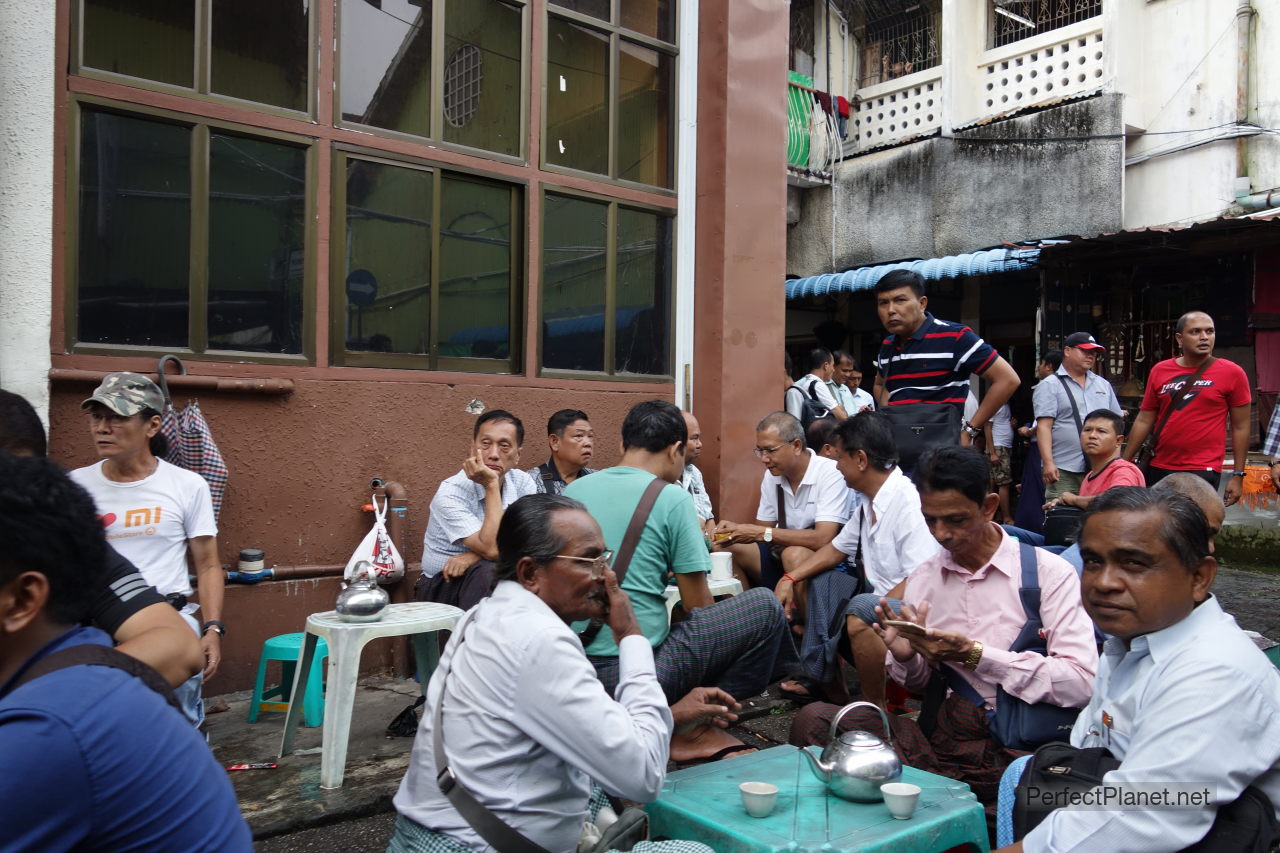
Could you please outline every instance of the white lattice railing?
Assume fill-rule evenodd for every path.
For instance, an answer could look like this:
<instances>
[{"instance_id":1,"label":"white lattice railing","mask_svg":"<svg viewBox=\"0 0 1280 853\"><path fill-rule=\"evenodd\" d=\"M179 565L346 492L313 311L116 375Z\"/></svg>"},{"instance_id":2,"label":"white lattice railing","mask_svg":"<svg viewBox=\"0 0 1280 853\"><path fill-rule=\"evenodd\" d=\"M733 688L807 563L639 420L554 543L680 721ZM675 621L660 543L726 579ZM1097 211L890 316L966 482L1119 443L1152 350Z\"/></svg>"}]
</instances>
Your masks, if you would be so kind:
<instances>
[{"instance_id":1,"label":"white lattice railing","mask_svg":"<svg viewBox=\"0 0 1280 853\"><path fill-rule=\"evenodd\" d=\"M942 67L939 66L859 90L856 105L851 115L845 150L850 153L886 146L909 138L931 134L942 126Z\"/></svg>"},{"instance_id":2,"label":"white lattice railing","mask_svg":"<svg viewBox=\"0 0 1280 853\"><path fill-rule=\"evenodd\" d=\"M1103 87L1105 50L1101 16L985 52L978 67L981 90L982 119L1030 106L1047 103L1099 90Z\"/></svg>"}]
</instances>

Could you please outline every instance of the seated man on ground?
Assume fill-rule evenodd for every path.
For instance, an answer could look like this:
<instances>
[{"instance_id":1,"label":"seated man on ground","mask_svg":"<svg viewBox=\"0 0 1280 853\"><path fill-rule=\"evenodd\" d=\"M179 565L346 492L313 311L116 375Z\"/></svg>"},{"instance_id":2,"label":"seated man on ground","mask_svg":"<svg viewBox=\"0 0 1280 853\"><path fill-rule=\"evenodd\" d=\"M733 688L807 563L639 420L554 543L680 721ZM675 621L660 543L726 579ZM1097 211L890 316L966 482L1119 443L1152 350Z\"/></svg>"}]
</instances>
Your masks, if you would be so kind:
<instances>
[{"instance_id":1,"label":"seated man on ground","mask_svg":"<svg viewBox=\"0 0 1280 853\"><path fill-rule=\"evenodd\" d=\"M529 475L517 468L524 435L522 422L511 413L498 409L481 414L474 425L471 454L464 460L462 470L442 482L431 502L428 522L424 535L422 570L415 593L416 600L445 603L468 609L491 592L492 568L497 556L496 534L504 510L520 497L537 492L537 486Z\"/></svg>"},{"instance_id":2,"label":"seated man on ground","mask_svg":"<svg viewBox=\"0 0 1280 853\"><path fill-rule=\"evenodd\" d=\"M839 665L838 654L848 636L848 650L858 674L862 700L885 705L885 644L869 625L876 621L874 609L882 596L889 596L895 609L902 582L912 570L937 553L938 547L925 522L917 489L896 465L897 453L890 424L883 414L865 411L841 423L835 432L839 470L848 486L863 496L860 507L837 537L784 577L776 589L780 599L787 597L791 584L806 584L809 618L801 656L809 677L807 682L782 682L783 693L817 696L842 704L850 699ZM872 592L857 595L862 577ZM852 572L840 569L852 560Z\"/></svg>"},{"instance_id":3,"label":"seated man on ground","mask_svg":"<svg viewBox=\"0 0 1280 853\"><path fill-rule=\"evenodd\" d=\"M53 664L60 654L112 653L108 636L96 628L82 627L101 589L107 546L93 500L51 462L0 452L0 751L7 768L0 775L0 848L27 851L252 851L252 840L225 772L212 755L203 737L188 723L160 674L132 658L119 655L137 674L107 664L69 663L63 669Z\"/></svg>"},{"instance_id":4,"label":"seated man on ground","mask_svg":"<svg viewBox=\"0 0 1280 853\"><path fill-rule=\"evenodd\" d=\"M135 566L108 545L105 549L102 582L93 606L90 623L113 637L119 651L130 655L159 671L173 688L178 688L204 667L205 657L199 641L179 614L141 575ZM0 450L24 457L46 457L47 443L44 428L36 412L24 397L0 389Z\"/></svg>"},{"instance_id":5,"label":"seated man on ground","mask_svg":"<svg viewBox=\"0 0 1280 853\"><path fill-rule=\"evenodd\" d=\"M562 494L567 485L579 477L593 473L593 469L586 467L592 456L594 434L586 413L579 410L565 409L557 412L549 418L547 427L550 458L541 465L526 472L532 478L539 493Z\"/></svg>"},{"instance_id":6,"label":"seated man on ground","mask_svg":"<svg viewBox=\"0 0 1280 853\"><path fill-rule=\"evenodd\" d=\"M771 591L756 588L714 604L707 584L708 554L690 496L677 486L660 489L620 584L629 595L641 630L654 648L658 681L671 704L699 686L717 686L734 697L755 696L798 662L782 610ZM683 470L687 428L679 409L667 402L653 401L635 404L622 425L623 456L619 465L578 480L566 490L566 496L581 501L603 529L607 549L617 553L640 500L655 478L673 485ZM714 726L702 726L672 741L672 759L680 763L749 748ZM583 645L607 692L612 693L621 680L618 644L604 631ZM667 577L672 572L688 617L670 625L665 600ZM587 623L579 623L574 630L589 631Z\"/></svg>"},{"instance_id":7,"label":"seated man on ground","mask_svg":"<svg viewBox=\"0 0 1280 853\"><path fill-rule=\"evenodd\" d=\"M427 699L407 772L394 799L398 817L388 853L490 849L494 841L483 838L440 789L435 755L438 736L457 783L503 822L530 841L550 851L574 851L589 813L593 781L614 795L641 802L654 800L663 786L673 725L726 724L735 719L733 698L714 688L701 689L669 710L655 673L653 653L611 568L600 527L578 502L563 496L535 495L516 501L504 515L497 534L498 556L495 592L459 622L428 687ZM568 623L590 617L604 618L627 675L613 695L602 686ZM641 842L635 851L706 851L700 844Z\"/></svg>"},{"instance_id":8,"label":"seated man on ground","mask_svg":"<svg viewBox=\"0 0 1280 853\"><path fill-rule=\"evenodd\" d=\"M807 449L804 430L799 420L785 412L774 412L762 419L757 426L755 453L764 467L755 524L747 524L721 520L716 529L715 547L732 552L735 570L753 585L773 589L784 575L831 541L849 517L850 493L834 462ZM801 593L790 601L801 610L795 621L803 623L803 598Z\"/></svg>"},{"instance_id":9,"label":"seated man on ground","mask_svg":"<svg viewBox=\"0 0 1280 853\"><path fill-rule=\"evenodd\" d=\"M1207 808L1118 808L1114 811L1058 809L1007 851L1107 851L1111 853L1161 853L1185 849L1205 838L1219 808L1234 801L1248 785L1258 786L1275 807L1280 799L1280 674L1209 592L1217 572L1205 516L1186 496L1125 486L1107 491L1091 503L1079 538L1085 562L1081 583L1085 609L1103 632L1109 634L1092 699L1076 721L1069 740L1074 747L1106 747L1122 764L1102 778L1104 787L1131 792L1206 788L1212 801Z\"/></svg>"},{"instance_id":10,"label":"seated man on ground","mask_svg":"<svg viewBox=\"0 0 1280 853\"><path fill-rule=\"evenodd\" d=\"M993 521L999 495L989 492L989 462L974 448L944 447L929 450L919 460L914 478L926 523L942 550L911 572L906 581L901 609L895 613L883 599L876 617L908 621L921 627L909 633L877 623L874 628L886 645L889 676L909 690L942 692L941 668L946 667L982 698L982 708L958 692L949 692L933 717L917 722L902 716L890 716L895 744L904 764L966 782L982 802L992 807L1002 771L1020 753L1005 747L989 731L987 708L996 709L998 687L1029 704L1046 703L1067 709L1083 707L1090 698L1098 657L1092 626L1081 605L1079 581L1073 568L1056 555L1034 548L1041 597L1040 612L1048 653L1008 651L1028 619L1019 594L1022 583L1021 545ZM800 711L792 725L791 742L799 745L825 743L837 706L818 702ZM861 729L884 734L878 712L858 708L841 719L841 730Z\"/></svg>"},{"instance_id":11,"label":"seated man on ground","mask_svg":"<svg viewBox=\"0 0 1280 853\"><path fill-rule=\"evenodd\" d=\"M706 490L702 474L694 464L701 454L703 445L699 423L692 413L682 410L682 415L685 421L688 435L685 451L685 466L681 476L676 483L687 491L693 500L696 514L705 533L709 536L714 534L715 523L713 506L709 495Z\"/></svg>"},{"instance_id":12,"label":"seated man on ground","mask_svg":"<svg viewBox=\"0 0 1280 853\"><path fill-rule=\"evenodd\" d=\"M1111 488L1122 486L1146 487L1146 483L1141 470L1134 464L1123 459L1121 454L1124 438L1124 419L1108 409L1099 409L1089 413L1084 420L1080 440L1089 470L1083 477L1078 494L1068 491L1045 504L1045 510L1060 504L1086 509L1096 497Z\"/></svg>"}]
</instances>

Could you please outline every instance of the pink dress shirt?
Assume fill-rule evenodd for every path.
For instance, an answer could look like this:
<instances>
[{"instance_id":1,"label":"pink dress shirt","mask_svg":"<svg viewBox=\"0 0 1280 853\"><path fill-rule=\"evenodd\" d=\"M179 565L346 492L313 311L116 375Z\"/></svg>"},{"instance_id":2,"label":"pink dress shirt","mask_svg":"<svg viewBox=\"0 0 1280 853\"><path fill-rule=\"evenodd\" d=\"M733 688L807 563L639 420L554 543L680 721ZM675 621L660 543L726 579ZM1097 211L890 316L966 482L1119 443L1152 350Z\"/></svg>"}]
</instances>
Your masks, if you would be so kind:
<instances>
[{"instance_id":1,"label":"pink dress shirt","mask_svg":"<svg viewBox=\"0 0 1280 853\"><path fill-rule=\"evenodd\" d=\"M1041 590L1041 616L1049 654L1008 652L1027 618L1019 597L1021 566L1018 541L998 527L1002 541L988 565L974 573L956 564L944 549L915 569L908 577L903 600L914 607L925 601L930 602L929 627L959 633L984 644L982 660L972 673L957 662L947 662L977 690L991 708L995 705L997 684L1028 703L1047 702L1062 707L1083 707L1090 700L1099 659L1092 624L1082 606L1079 580L1073 567L1061 558L1042 549L1036 549ZM935 666L919 654L901 664L889 652L887 656L888 673L894 680L912 690L924 689Z\"/></svg>"}]
</instances>

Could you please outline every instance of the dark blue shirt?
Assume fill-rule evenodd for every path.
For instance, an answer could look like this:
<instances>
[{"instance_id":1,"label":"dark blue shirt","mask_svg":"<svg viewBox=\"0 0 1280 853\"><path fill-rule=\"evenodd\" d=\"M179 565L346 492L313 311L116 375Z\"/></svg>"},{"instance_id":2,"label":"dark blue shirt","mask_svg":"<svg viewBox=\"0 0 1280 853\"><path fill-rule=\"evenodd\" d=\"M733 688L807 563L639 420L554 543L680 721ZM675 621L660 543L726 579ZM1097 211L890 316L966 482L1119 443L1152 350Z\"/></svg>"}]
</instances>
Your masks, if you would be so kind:
<instances>
[{"instance_id":1,"label":"dark blue shirt","mask_svg":"<svg viewBox=\"0 0 1280 853\"><path fill-rule=\"evenodd\" d=\"M926 312L924 321L914 333L901 342L896 335L889 335L883 341L875 362L886 387L889 406L917 403L950 403L962 408L966 400L970 375L984 373L999 355L995 350L967 326L936 319L931 313Z\"/></svg>"},{"instance_id":2,"label":"dark blue shirt","mask_svg":"<svg viewBox=\"0 0 1280 853\"><path fill-rule=\"evenodd\" d=\"M137 678L121 670L99 666L76 666L42 676L7 694L8 683L0 687L0 756L5 764L0 774L0 851L230 851L252 853L251 834L240 813L229 779L198 732L166 701ZM110 645L107 635L94 628L77 627L58 637L25 662L14 678L38 659L64 648L87 643Z\"/></svg>"}]
</instances>

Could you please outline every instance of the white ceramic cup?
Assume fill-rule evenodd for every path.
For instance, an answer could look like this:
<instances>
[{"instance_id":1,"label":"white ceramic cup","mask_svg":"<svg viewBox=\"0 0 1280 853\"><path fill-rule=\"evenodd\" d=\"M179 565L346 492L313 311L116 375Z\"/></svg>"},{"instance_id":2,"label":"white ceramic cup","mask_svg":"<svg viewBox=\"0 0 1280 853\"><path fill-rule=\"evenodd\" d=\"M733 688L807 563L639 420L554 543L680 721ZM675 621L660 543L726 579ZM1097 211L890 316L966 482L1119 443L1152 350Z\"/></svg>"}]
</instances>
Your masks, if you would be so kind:
<instances>
[{"instance_id":1,"label":"white ceramic cup","mask_svg":"<svg viewBox=\"0 0 1280 853\"><path fill-rule=\"evenodd\" d=\"M733 556L730 552L715 552L710 554L711 565L710 578L714 580L727 580L733 578L732 566Z\"/></svg>"},{"instance_id":2,"label":"white ceramic cup","mask_svg":"<svg viewBox=\"0 0 1280 853\"><path fill-rule=\"evenodd\" d=\"M759 818L768 816L775 807L779 788L775 785L763 782L744 782L739 785L741 796L745 809L749 815Z\"/></svg>"},{"instance_id":3,"label":"white ceramic cup","mask_svg":"<svg viewBox=\"0 0 1280 853\"><path fill-rule=\"evenodd\" d=\"M887 807L894 818L902 820L910 819L916 808L921 791L919 786L913 784L900 782L894 782L881 785L880 789Z\"/></svg>"}]
</instances>

